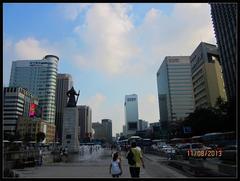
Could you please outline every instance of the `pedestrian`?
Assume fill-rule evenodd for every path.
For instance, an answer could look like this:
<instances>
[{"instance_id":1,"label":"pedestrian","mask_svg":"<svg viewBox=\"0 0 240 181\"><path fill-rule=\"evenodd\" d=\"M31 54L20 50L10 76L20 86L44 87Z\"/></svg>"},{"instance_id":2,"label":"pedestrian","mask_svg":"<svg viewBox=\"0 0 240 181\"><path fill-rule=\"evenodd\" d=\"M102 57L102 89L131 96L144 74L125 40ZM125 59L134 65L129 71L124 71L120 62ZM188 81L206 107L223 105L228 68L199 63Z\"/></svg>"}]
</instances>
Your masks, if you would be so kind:
<instances>
[{"instance_id":1,"label":"pedestrian","mask_svg":"<svg viewBox=\"0 0 240 181\"><path fill-rule=\"evenodd\" d=\"M121 160L119 158L118 152L117 152L113 154L112 161L110 165L109 173L112 174L112 177L119 177L122 173Z\"/></svg>"},{"instance_id":2,"label":"pedestrian","mask_svg":"<svg viewBox=\"0 0 240 181\"><path fill-rule=\"evenodd\" d=\"M133 177L139 177L140 173L140 170L141 164L144 169L145 167L142 154L140 150L139 149L138 147L137 149L136 142L133 141L131 144L131 147L127 154L128 163L129 165L129 170L132 178ZM130 161L131 160L133 161Z\"/></svg>"},{"instance_id":3,"label":"pedestrian","mask_svg":"<svg viewBox=\"0 0 240 181\"><path fill-rule=\"evenodd\" d=\"M63 155L65 156L65 162L67 162L68 158L68 147L65 147L63 151Z\"/></svg>"},{"instance_id":4,"label":"pedestrian","mask_svg":"<svg viewBox=\"0 0 240 181\"><path fill-rule=\"evenodd\" d=\"M41 166L43 161L43 154L41 148L39 150L39 166Z\"/></svg>"}]
</instances>

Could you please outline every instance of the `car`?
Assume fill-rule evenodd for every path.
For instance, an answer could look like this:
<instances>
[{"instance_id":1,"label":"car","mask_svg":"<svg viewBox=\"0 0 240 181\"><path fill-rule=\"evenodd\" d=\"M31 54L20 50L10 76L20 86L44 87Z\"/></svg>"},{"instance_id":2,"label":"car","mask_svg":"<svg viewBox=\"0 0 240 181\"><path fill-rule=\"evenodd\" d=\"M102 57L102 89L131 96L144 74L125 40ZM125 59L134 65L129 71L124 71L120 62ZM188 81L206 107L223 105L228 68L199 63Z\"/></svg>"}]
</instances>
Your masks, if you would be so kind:
<instances>
[{"instance_id":1,"label":"car","mask_svg":"<svg viewBox=\"0 0 240 181\"><path fill-rule=\"evenodd\" d=\"M154 145L151 145L151 148L154 150L158 150L158 148L156 144L152 144Z\"/></svg>"},{"instance_id":2,"label":"car","mask_svg":"<svg viewBox=\"0 0 240 181\"><path fill-rule=\"evenodd\" d=\"M210 144L206 146L209 147L212 149L218 149L219 147L219 145L215 144Z\"/></svg>"}]
</instances>

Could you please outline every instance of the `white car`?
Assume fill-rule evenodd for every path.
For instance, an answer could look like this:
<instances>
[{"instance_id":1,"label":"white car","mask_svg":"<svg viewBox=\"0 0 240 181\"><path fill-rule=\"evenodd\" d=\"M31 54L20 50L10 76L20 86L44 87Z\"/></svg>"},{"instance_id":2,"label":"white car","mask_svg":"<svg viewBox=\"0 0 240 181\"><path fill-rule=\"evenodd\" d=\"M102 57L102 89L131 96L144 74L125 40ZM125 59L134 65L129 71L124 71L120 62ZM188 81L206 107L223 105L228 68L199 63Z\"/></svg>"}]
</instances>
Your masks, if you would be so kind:
<instances>
[{"instance_id":1,"label":"white car","mask_svg":"<svg viewBox=\"0 0 240 181\"><path fill-rule=\"evenodd\" d=\"M171 146L168 145L168 146L163 147L162 150L164 153L171 153L175 154L175 149Z\"/></svg>"}]
</instances>

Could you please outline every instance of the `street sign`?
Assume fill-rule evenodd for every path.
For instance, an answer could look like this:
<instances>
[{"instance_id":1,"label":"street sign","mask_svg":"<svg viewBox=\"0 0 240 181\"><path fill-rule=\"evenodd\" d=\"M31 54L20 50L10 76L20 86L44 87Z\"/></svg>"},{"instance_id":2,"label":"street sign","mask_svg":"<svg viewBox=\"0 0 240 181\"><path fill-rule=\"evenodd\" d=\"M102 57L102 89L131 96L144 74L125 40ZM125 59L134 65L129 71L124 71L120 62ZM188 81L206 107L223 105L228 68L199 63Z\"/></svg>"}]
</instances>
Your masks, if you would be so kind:
<instances>
[{"instance_id":1,"label":"street sign","mask_svg":"<svg viewBox=\"0 0 240 181\"><path fill-rule=\"evenodd\" d=\"M192 133L192 131L191 127L183 127L183 130L184 134L191 133Z\"/></svg>"}]
</instances>

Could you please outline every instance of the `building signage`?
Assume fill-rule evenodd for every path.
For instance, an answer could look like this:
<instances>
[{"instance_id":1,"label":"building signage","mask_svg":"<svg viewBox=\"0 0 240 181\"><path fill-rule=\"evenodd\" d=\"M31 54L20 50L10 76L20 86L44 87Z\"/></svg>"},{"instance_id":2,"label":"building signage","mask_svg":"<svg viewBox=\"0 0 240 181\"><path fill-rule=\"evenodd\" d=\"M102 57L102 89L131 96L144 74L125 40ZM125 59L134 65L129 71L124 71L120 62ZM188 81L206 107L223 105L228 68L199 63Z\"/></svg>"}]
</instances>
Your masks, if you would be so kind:
<instances>
[{"instance_id":1,"label":"building signage","mask_svg":"<svg viewBox=\"0 0 240 181\"><path fill-rule=\"evenodd\" d=\"M36 115L36 111L37 105L33 103L30 104L29 116L31 117L35 117Z\"/></svg>"}]
</instances>

